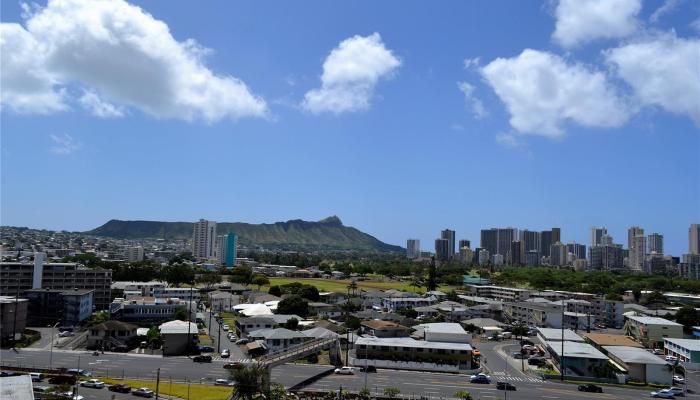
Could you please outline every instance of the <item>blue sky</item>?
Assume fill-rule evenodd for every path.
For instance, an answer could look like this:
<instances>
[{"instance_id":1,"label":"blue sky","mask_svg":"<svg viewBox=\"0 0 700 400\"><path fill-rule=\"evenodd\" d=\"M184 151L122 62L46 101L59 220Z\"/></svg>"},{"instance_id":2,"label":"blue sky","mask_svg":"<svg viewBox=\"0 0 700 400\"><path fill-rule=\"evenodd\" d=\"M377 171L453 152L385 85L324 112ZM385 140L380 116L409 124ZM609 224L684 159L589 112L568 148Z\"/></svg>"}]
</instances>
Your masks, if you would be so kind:
<instances>
[{"instance_id":1,"label":"blue sky","mask_svg":"<svg viewBox=\"0 0 700 400\"><path fill-rule=\"evenodd\" d=\"M678 255L687 251L687 226L700 221L700 23L698 5L690 1L607 2L531 1L427 2L214 2L88 2L70 0L36 6L10 1L0 3L2 17L2 225L86 231L112 218L181 221L205 218L221 221L271 222L298 218L316 220L332 215L385 241L405 246L406 237L419 237L425 250L446 226L477 245L481 228L508 226L533 229L561 226L563 239L587 243L590 226L606 226L617 242L626 243L626 229L633 225L664 234L667 253Z\"/></svg>"}]
</instances>

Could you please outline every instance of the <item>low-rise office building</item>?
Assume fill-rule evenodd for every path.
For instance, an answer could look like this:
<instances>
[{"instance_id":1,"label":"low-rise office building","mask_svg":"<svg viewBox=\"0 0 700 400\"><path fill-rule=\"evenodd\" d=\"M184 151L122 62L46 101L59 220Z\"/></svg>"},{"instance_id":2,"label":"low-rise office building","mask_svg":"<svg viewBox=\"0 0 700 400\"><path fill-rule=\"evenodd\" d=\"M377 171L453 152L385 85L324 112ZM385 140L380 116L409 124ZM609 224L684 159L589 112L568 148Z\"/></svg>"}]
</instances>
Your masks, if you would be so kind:
<instances>
[{"instance_id":1,"label":"low-rise office building","mask_svg":"<svg viewBox=\"0 0 700 400\"><path fill-rule=\"evenodd\" d=\"M411 329L407 327L394 322L381 320L369 320L367 321L361 321L361 328L363 333L366 334L381 338L396 337L408 337L411 332Z\"/></svg>"},{"instance_id":2,"label":"low-rise office building","mask_svg":"<svg viewBox=\"0 0 700 400\"><path fill-rule=\"evenodd\" d=\"M629 315L623 329L626 334L633 337L645 346L649 348L661 348L664 344L665 338L683 338L683 325L663 318L635 316Z\"/></svg>"},{"instance_id":3,"label":"low-rise office building","mask_svg":"<svg viewBox=\"0 0 700 400\"><path fill-rule=\"evenodd\" d=\"M189 302L176 298L133 297L129 299L118 298L113 301L110 308L110 312L114 319L139 323L168 321L174 319L179 309L182 309L190 314L190 319L195 321L197 309L197 302Z\"/></svg>"},{"instance_id":4,"label":"low-rise office building","mask_svg":"<svg viewBox=\"0 0 700 400\"><path fill-rule=\"evenodd\" d=\"M583 343L585 342L584 338L583 338L573 331L569 329L537 328L537 337L542 343L547 342L561 342L563 338L563 340L569 342L574 342Z\"/></svg>"},{"instance_id":5,"label":"low-rise office building","mask_svg":"<svg viewBox=\"0 0 700 400\"><path fill-rule=\"evenodd\" d=\"M432 342L463 343L471 343L472 335L464 330L464 328L458 323L428 323L417 325L412 328L416 330L413 336Z\"/></svg>"},{"instance_id":6,"label":"low-rise office building","mask_svg":"<svg viewBox=\"0 0 700 400\"><path fill-rule=\"evenodd\" d=\"M565 375L573 376L592 377L600 377L600 372L609 361L608 357L598 350L589 344L582 341L552 341L543 343L544 347L551 356L553 362L561 371L562 365L566 370Z\"/></svg>"},{"instance_id":7,"label":"low-rise office building","mask_svg":"<svg viewBox=\"0 0 700 400\"><path fill-rule=\"evenodd\" d=\"M456 372L472 369L472 348L470 344L462 343L435 342L406 338L392 338L358 337L355 343L355 348L350 358L350 364L360 368L369 365L377 367L412 370Z\"/></svg>"},{"instance_id":8,"label":"low-rise office building","mask_svg":"<svg viewBox=\"0 0 700 400\"><path fill-rule=\"evenodd\" d=\"M195 323L179 320L175 320L161 324L159 328L163 342L162 348L163 356L172 356L186 354L188 350L196 347L198 342L198 329Z\"/></svg>"},{"instance_id":9,"label":"low-rise office building","mask_svg":"<svg viewBox=\"0 0 700 400\"><path fill-rule=\"evenodd\" d=\"M413 308L427 306L434 304L437 301L435 297L431 296L426 298L416 297L390 297L382 299L382 307L390 311L394 311L407 308L411 309Z\"/></svg>"},{"instance_id":10,"label":"low-rise office building","mask_svg":"<svg viewBox=\"0 0 700 400\"><path fill-rule=\"evenodd\" d=\"M671 355L677 357L680 362L689 369L694 370L700 370L700 339L664 338L664 350L667 355Z\"/></svg>"},{"instance_id":11,"label":"low-rise office building","mask_svg":"<svg viewBox=\"0 0 700 400\"><path fill-rule=\"evenodd\" d=\"M248 338L257 341L263 341L265 344L265 348L271 351L278 351L304 343L306 341L314 339L310 336L300 331L295 331L284 328L278 328L274 329L265 329L255 330L248 333Z\"/></svg>"},{"instance_id":12,"label":"low-rise office building","mask_svg":"<svg viewBox=\"0 0 700 400\"><path fill-rule=\"evenodd\" d=\"M672 384L673 373L668 367L668 363L659 357L652 354L646 350L638 347L620 346L604 346L607 355L614 361L625 368L630 379L638 382L660 384L668 385Z\"/></svg>"},{"instance_id":13,"label":"low-rise office building","mask_svg":"<svg viewBox=\"0 0 700 400\"><path fill-rule=\"evenodd\" d=\"M25 291L25 295L29 302L28 317L28 324L31 326L50 326L60 322L63 326L75 326L79 325L91 317L93 310L93 298L94 290L84 289L63 290L57 289L32 289Z\"/></svg>"},{"instance_id":14,"label":"low-rise office building","mask_svg":"<svg viewBox=\"0 0 700 400\"><path fill-rule=\"evenodd\" d=\"M28 304L28 300L26 299L9 296L0 296L0 333L2 336L0 341L4 344L5 342L14 338L19 339L27 324Z\"/></svg>"},{"instance_id":15,"label":"low-rise office building","mask_svg":"<svg viewBox=\"0 0 700 400\"><path fill-rule=\"evenodd\" d=\"M489 286L474 285L470 286L471 295L482 297L491 298L507 302L519 302L527 300L530 296L530 290L517 288L494 286Z\"/></svg>"},{"instance_id":16,"label":"low-rise office building","mask_svg":"<svg viewBox=\"0 0 700 400\"><path fill-rule=\"evenodd\" d=\"M518 321L531 326L544 327L560 328L563 322L562 317L562 306L548 302L535 302L526 301L522 302L513 302L503 303L503 316L510 321Z\"/></svg>"}]
</instances>

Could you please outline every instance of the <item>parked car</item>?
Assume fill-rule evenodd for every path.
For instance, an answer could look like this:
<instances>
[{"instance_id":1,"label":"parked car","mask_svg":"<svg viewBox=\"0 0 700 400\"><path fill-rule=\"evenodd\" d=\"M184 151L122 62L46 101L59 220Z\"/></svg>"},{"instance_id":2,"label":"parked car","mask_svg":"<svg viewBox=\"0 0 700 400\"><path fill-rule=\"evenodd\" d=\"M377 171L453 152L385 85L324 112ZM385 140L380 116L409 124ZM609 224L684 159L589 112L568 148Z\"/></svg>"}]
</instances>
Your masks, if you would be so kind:
<instances>
[{"instance_id":1,"label":"parked car","mask_svg":"<svg viewBox=\"0 0 700 400\"><path fill-rule=\"evenodd\" d=\"M218 379L215 381L215 385L220 386L229 386L233 385L233 383L226 379Z\"/></svg>"},{"instance_id":2,"label":"parked car","mask_svg":"<svg viewBox=\"0 0 700 400\"><path fill-rule=\"evenodd\" d=\"M234 363L230 363L224 364L223 368L226 369L240 369L244 367L244 364L240 362L232 362Z\"/></svg>"},{"instance_id":3,"label":"parked car","mask_svg":"<svg viewBox=\"0 0 700 400\"><path fill-rule=\"evenodd\" d=\"M677 357L671 355L667 355L665 358L665 361L671 362L675 362L677 361Z\"/></svg>"},{"instance_id":4,"label":"parked car","mask_svg":"<svg viewBox=\"0 0 700 400\"><path fill-rule=\"evenodd\" d=\"M150 389L146 388L140 388L136 389L131 392L133 396L147 397L149 398L154 396L154 392Z\"/></svg>"},{"instance_id":5,"label":"parked car","mask_svg":"<svg viewBox=\"0 0 700 400\"><path fill-rule=\"evenodd\" d=\"M69 369L68 368L67 373L73 375L77 375L85 377L91 377L92 375L92 373L91 372L84 369L79 369L75 368L77 369Z\"/></svg>"},{"instance_id":6,"label":"parked car","mask_svg":"<svg viewBox=\"0 0 700 400\"><path fill-rule=\"evenodd\" d=\"M41 373L34 373L34 372L29 374L33 382L39 382L43 381L44 377L45 376Z\"/></svg>"},{"instance_id":7,"label":"parked car","mask_svg":"<svg viewBox=\"0 0 700 400\"><path fill-rule=\"evenodd\" d=\"M536 356L528 359L528 365L535 365L539 366L547 364L546 363L546 359L542 357L538 356Z\"/></svg>"},{"instance_id":8,"label":"parked car","mask_svg":"<svg viewBox=\"0 0 700 400\"><path fill-rule=\"evenodd\" d=\"M675 395L673 396L685 397L685 391L683 388L677 387L671 387L667 389L672 392Z\"/></svg>"},{"instance_id":9,"label":"parked car","mask_svg":"<svg viewBox=\"0 0 700 400\"><path fill-rule=\"evenodd\" d=\"M0 371L0 377L8 377L21 375L19 373L7 371Z\"/></svg>"},{"instance_id":10,"label":"parked car","mask_svg":"<svg viewBox=\"0 0 700 400\"><path fill-rule=\"evenodd\" d=\"M518 359L523 359L527 357L521 352L513 352L512 354L513 358Z\"/></svg>"},{"instance_id":11,"label":"parked car","mask_svg":"<svg viewBox=\"0 0 700 400\"><path fill-rule=\"evenodd\" d=\"M487 375L483 373L478 373L480 374L472 375L470 377L470 383L477 383L484 384L482 383L489 384L490 382L490 376Z\"/></svg>"},{"instance_id":12,"label":"parked car","mask_svg":"<svg viewBox=\"0 0 700 400\"><path fill-rule=\"evenodd\" d=\"M48 379L48 383L53 384L61 385L62 384L74 385L76 383L77 379L78 378L74 375L66 374L63 374L59 375L55 375Z\"/></svg>"},{"instance_id":13,"label":"parked car","mask_svg":"<svg viewBox=\"0 0 700 400\"><path fill-rule=\"evenodd\" d=\"M222 326L222 330L227 331L230 329L229 325L225 324L223 325Z\"/></svg>"},{"instance_id":14,"label":"parked car","mask_svg":"<svg viewBox=\"0 0 700 400\"><path fill-rule=\"evenodd\" d=\"M584 384L578 386L578 390L583 392L602 393L603 393L602 387L592 384Z\"/></svg>"},{"instance_id":15,"label":"parked car","mask_svg":"<svg viewBox=\"0 0 700 400\"><path fill-rule=\"evenodd\" d=\"M675 399L674 393L668 389L661 389L663 390L655 391L651 392L650 394L652 398L658 398Z\"/></svg>"},{"instance_id":16,"label":"parked car","mask_svg":"<svg viewBox=\"0 0 700 400\"><path fill-rule=\"evenodd\" d=\"M507 382L497 382L496 386L497 390L514 391L516 391L517 390L515 386Z\"/></svg>"},{"instance_id":17,"label":"parked car","mask_svg":"<svg viewBox=\"0 0 700 400\"><path fill-rule=\"evenodd\" d=\"M200 352L207 353L211 353L215 352L215 351L214 347L210 346L200 346L199 349Z\"/></svg>"},{"instance_id":18,"label":"parked car","mask_svg":"<svg viewBox=\"0 0 700 400\"><path fill-rule=\"evenodd\" d=\"M377 371L376 367L370 365L365 368L366 367L360 367L360 371L363 372L372 373L376 373Z\"/></svg>"},{"instance_id":19,"label":"parked car","mask_svg":"<svg viewBox=\"0 0 700 400\"><path fill-rule=\"evenodd\" d=\"M231 354L229 349L224 349L221 353L221 358L229 358Z\"/></svg>"},{"instance_id":20,"label":"parked car","mask_svg":"<svg viewBox=\"0 0 700 400\"><path fill-rule=\"evenodd\" d=\"M52 387L48 386L33 386L33 391L35 394L39 394L48 393L52 391Z\"/></svg>"},{"instance_id":21,"label":"parked car","mask_svg":"<svg viewBox=\"0 0 700 400\"><path fill-rule=\"evenodd\" d=\"M131 387L127 385L123 384L114 384L108 386L108 390L111 391L121 393L130 393L131 391Z\"/></svg>"},{"instance_id":22,"label":"parked car","mask_svg":"<svg viewBox=\"0 0 700 400\"><path fill-rule=\"evenodd\" d=\"M66 392L58 394L56 396L62 399L73 400L84 400L84 396L75 394L72 392Z\"/></svg>"},{"instance_id":23,"label":"parked car","mask_svg":"<svg viewBox=\"0 0 700 400\"><path fill-rule=\"evenodd\" d=\"M354 367L344 366L343 367L334 369L335 374L343 374L350 375L354 374Z\"/></svg>"},{"instance_id":24,"label":"parked car","mask_svg":"<svg viewBox=\"0 0 700 400\"><path fill-rule=\"evenodd\" d=\"M685 381L684 377L680 375L674 375L673 378L673 383L678 384L683 384Z\"/></svg>"},{"instance_id":25,"label":"parked car","mask_svg":"<svg viewBox=\"0 0 700 400\"><path fill-rule=\"evenodd\" d=\"M652 353L656 355L660 355L663 354L663 350L658 348L656 348L652 350Z\"/></svg>"},{"instance_id":26,"label":"parked car","mask_svg":"<svg viewBox=\"0 0 700 400\"><path fill-rule=\"evenodd\" d=\"M194 362L203 363L211 363L213 359L212 356L208 355L200 355L193 357L193 359Z\"/></svg>"},{"instance_id":27,"label":"parked car","mask_svg":"<svg viewBox=\"0 0 700 400\"><path fill-rule=\"evenodd\" d=\"M520 345L523 346L527 345L532 346L534 346L534 342L531 341L527 339L523 339L520 341Z\"/></svg>"},{"instance_id":28,"label":"parked car","mask_svg":"<svg viewBox=\"0 0 700 400\"><path fill-rule=\"evenodd\" d=\"M58 335L60 337L69 337L74 336L74 333L71 331L61 331L63 332L59 332Z\"/></svg>"},{"instance_id":29,"label":"parked car","mask_svg":"<svg viewBox=\"0 0 700 400\"><path fill-rule=\"evenodd\" d=\"M246 338L243 338L238 340L234 343L237 345L244 345L250 343L250 340Z\"/></svg>"},{"instance_id":30,"label":"parked car","mask_svg":"<svg viewBox=\"0 0 700 400\"><path fill-rule=\"evenodd\" d=\"M105 383L97 379L88 379L90 380L82 381L80 382L80 386L100 389L104 387Z\"/></svg>"}]
</instances>

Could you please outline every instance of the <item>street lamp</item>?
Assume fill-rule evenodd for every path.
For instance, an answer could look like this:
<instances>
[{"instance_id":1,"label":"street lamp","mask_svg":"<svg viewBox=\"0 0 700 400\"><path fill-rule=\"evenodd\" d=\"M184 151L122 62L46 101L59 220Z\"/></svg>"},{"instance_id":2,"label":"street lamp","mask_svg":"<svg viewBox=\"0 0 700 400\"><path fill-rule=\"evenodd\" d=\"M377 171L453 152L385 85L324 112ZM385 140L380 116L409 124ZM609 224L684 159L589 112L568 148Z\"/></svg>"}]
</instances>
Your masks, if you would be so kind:
<instances>
[{"instance_id":1,"label":"street lamp","mask_svg":"<svg viewBox=\"0 0 700 400\"><path fill-rule=\"evenodd\" d=\"M52 370L52 356L54 341L55 340L54 333L55 328L60 324L60 321L53 325L52 328L51 334L50 353L49 366L49 370Z\"/></svg>"}]
</instances>

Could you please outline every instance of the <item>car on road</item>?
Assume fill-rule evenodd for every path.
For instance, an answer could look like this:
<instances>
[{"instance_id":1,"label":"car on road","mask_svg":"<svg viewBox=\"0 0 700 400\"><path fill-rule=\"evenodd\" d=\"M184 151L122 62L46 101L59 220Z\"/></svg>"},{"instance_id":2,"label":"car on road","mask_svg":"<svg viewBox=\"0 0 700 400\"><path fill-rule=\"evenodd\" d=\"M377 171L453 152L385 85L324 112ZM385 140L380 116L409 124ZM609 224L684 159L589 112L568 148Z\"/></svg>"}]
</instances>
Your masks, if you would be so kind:
<instances>
[{"instance_id":1,"label":"car on road","mask_svg":"<svg viewBox=\"0 0 700 400\"><path fill-rule=\"evenodd\" d=\"M526 345L522 345L521 350L530 351L536 351L537 349L534 345L524 344Z\"/></svg>"},{"instance_id":2,"label":"car on road","mask_svg":"<svg viewBox=\"0 0 700 400\"><path fill-rule=\"evenodd\" d=\"M372 373L376 373L377 371L376 367L370 365L366 367L361 367L358 369L362 372Z\"/></svg>"},{"instance_id":3,"label":"car on road","mask_svg":"<svg viewBox=\"0 0 700 400\"><path fill-rule=\"evenodd\" d=\"M684 377L680 375L674 375L673 378L673 383L678 384L683 384L685 381Z\"/></svg>"},{"instance_id":4,"label":"car on road","mask_svg":"<svg viewBox=\"0 0 700 400\"><path fill-rule=\"evenodd\" d=\"M674 396L685 397L685 391L683 388L677 387L671 387L667 389L673 392Z\"/></svg>"},{"instance_id":5,"label":"car on road","mask_svg":"<svg viewBox=\"0 0 700 400\"><path fill-rule=\"evenodd\" d=\"M66 374L60 374L62 375L57 375L53 376L48 379L48 383L53 384L61 385L62 384L74 385L76 383L77 379L78 378L74 375Z\"/></svg>"},{"instance_id":6,"label":"car on road","mask_svg":"<svg viewBox=\"0 0 700 400\"><path fill-rule=\"evenodd\" d=\"M656 355L660 355L663 354L663 350L658 348L656 348L652 350L652 353Z\"/></svg>"},{"instance_id":7,"label":"car on road","mask_svg":"<svg viewBox=\"0 0 700 400\"><path fill-rule=\"evenodd\" d=\"M154 391L150 389L146 388L139 388L132 391L132 395L142 397L147 397L149 398L154 396Z\"/></svg>"},{"instance_id":8,"label":"car on road","mask_svg":"<svg viewBox=\"0 0 700 400\"><path fill-rule=\"evenodd\" d=\"M85 377L91 377L92 375L92 373L91 372L84 369L79 369L75 368L77 369L69 369L68 368L67 373L73 375L77 375Z\"/></svg>"},{"instance_id":9,"label":"car on road","mask_svg":"<svg viewBox=\"0 0 700 400\"><path fill-rule=\"evenodd\" d=\"M105 383L97 379L88 379L90 380L82 381L80 382L80 386L84 387L88 387L100 389L104 387Z\"/></svg>"},{"instance_id":10,"label":"car on road","mask_svg":"<svg viewBox=\"0 0 700 400\"><path fill-rule=\"evenodd\" d=\"M532 346L534 346L534 342L531 341L527 339L523 339L520 341L520 345L523 346L527 345Z\"/></svg>"},{"instance_id":11,"label":"car on road","mask_svg":"<svg viewBox=\"0 0 700 400\"><path fill-rule=\"evenodd\" d=\"M114 384L108 386L108 390L111 391L121 393L130 393L131 391L131 387L127 385L123 384Z\"/></svg>"},{"instance_id":12,"label":"car on road","mask_svg":"<svg viewBox=\"0 0 700 400\"><path fill-rule=\"evenodd\" d=\"M578 390L584 392L599 393L603 393L603 391L602 387L592 384L584 384L578 386Z\"/></svg>"},{"instance_id":13,"label":"car on road","mask_svg":"<svg viewBox=\"0 0 700 400\"><path fill-rule=\"evenodd\" d=\"M675 362L677 361L677 357L671 355L667 355L665 358L665 361L670 362Z\"/></svg>"},{"instance_id":14,"label":"car on road","mask_svg":"<svg viewBox=\"0 0 700 400\"><path fill-rule=\"evenodd\" d=\"M489 384L491 379L490 376L483 373L478 373L480 374L472 375L470 377L470 383Z\"/></svg>"},{"instance_id":15,"label":"car on road","mask_svg":"<svg viewBox=\"0 0 700 400\"><path fill-rule=\"evenodd\" d=\"M240 369L244 367L245 366L244 363L238 362L234 362L232 363L228 363L223 365L223 368L226 369Z\"/></svg>"},{"instance_id":16,"label":"car on road","mask_svg":"<svg viewBox=\"0 0 700 400\"><path fill-rule=\"evenodd\" d=\"M70 337L74 336L74 333L71 331L63 331L58 333L58 337Z\"/></svg>"},{"instance_id":17,"label":"car on road","mask_svg":"<svg viewBox=\"0 0 700 400\"><path fill-rule=\"evenodd\" d=\"M77 400L84 400L84 396L76 394L75 394L72 392L64 392L66 393L61 393L56 396L60 398L62 399Z\"/></svg>"},{"instance_id":18,"label":"car on road","mask_svg":"<svg viewBox=\"0 0 700 400\"><path fill-rule=\"evenodd\" d=\"M528 360L528 365L532 365L541 366L546 364L546 360L544 357L538 356L534 356L536 357L530 357Z\"/></svg>"},{"instance_id":19,"label":"car on road","mask_svg":"<svg viewBox=\"0 0 700 400\"><path fill-rule=\"evenodd\" d=\"M250 340L246 338L243 338L238 340L234 343L237 345L244 345L250 343Z\"/></svg>"},{"instance_id":20,"label":"car on road","mask_svg":"<svg viewBox=\"0 0 700 400\"><path fill-rule=\"evenodd\" d=\"M523 359L527 357L521 352L513 352L512 354L513 358L518 359Z\"/></svg>"},{"instance_id":21,"label":"car on road","mask_svg":"<svg viewBox=\"0 0 700 400\"><path fill-rule=\"evenodd\" d=\"M231 354L229 349L224 349L221 353L221 358L229 358Z\"/></svg>"},{"instance_id":22,"label":"car on road","mask_svg":"<svg viewBox=\"0 0 700 400\"><path fill-rule=\"evenodd\" d=\"M354 367L344 366L340 368L336 368L334 371L335 374L341 374L350 375L354 374Z\"/></svg>"},{"instance_id":23,"label":"car on road","mask_svg":"<svg viewBox=\"0 0 700 400\"><path fill-rule=\"evenodd\" d=\"M663 390L655 391L651 392L650 394L652 398L658 398L675 399L675 396L673 392L668 389L661 389Z\"/></svg>"},{"instance_id":24,"label":"car on road","mask_svg":"<svg viewBox=\"0 0 700 400\"><path fill-rule=\"evenodd\" d=\"M212 356L208 355L201 355L193 357L193 362L202 363L211 363L213 359Z\"/></svg>"},{"instance_id":25,"label":"car on road","mask_svg":"<svg viewBox=\"0 0 700 400\"><path fill-rule=\"evenodd\" d=\"M230 329L229 325L225 324L223 325L222 326L222 330L227 331Z\"/></svg>"},{"instance_id":26,"label":"car on road","mask_svg":"<svg viewBox=\"0 0 700 400\"><path fill-rule=\"evenodd\" d=\"M215 352L215 351L214 347L210 346L200 346L199 349L200 352L207 353L211 353Z\"/></svg>"},{"instance_id":27,"label":"car on road","mask_svg":"<svg viewBox=\"0 0 700 400\"><path fill-rule=\"evenodd\" d=\"M217 386L232 386L233 384L234 383L226 379L216 379L215 384Z\"/></svg>"},{"instance_id":28,"label":"car on road","mask_svg":"<svg viewBox=\"0 0 700 400\"><path fill-rule=\"evenodd\" d=\"M515 386L507 382L497 382L496 386L497 390L511 391L515 391L517 390Z\"/></svg>"}]
</instances>

